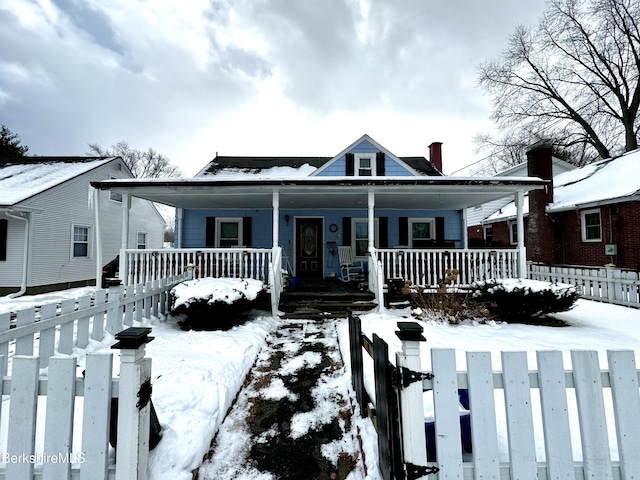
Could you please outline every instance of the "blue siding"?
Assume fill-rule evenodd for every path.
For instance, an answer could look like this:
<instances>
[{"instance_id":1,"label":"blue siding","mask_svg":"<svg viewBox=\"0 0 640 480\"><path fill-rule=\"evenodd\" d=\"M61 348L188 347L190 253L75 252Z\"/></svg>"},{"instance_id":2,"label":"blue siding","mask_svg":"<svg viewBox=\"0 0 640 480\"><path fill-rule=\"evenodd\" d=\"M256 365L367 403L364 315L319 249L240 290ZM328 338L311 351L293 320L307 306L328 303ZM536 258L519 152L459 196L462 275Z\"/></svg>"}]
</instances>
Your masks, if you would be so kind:
<instances>
[{"instance_id":1,"label":"blue siding","mask_svg":"<svg viewBox=\"0 0 640 480\"><path fill-rule=\"evenodd\" d=\"M346 209L344 210L280 210L280 229L279 242L283 249L283 255L290 258L293 265L294 247L294 226L296 217L324 217L324 243L325 277L331 273L339 275L339 261L337 255L331 255L326 246L326 242L336 242L338 246L343 244L342 217L367 219L367 210ZM251 248L272 248L272 210L268 210L185 210L183 222L183 247L188 248L201 248L205 246L206 232L206 217L252 217L252 235ZM455 243L456 248L461 248L463 235L462 215L460 211L438 210L376 210L375 217L388 217L388 247L393 248L400 244L399 217L422 218L444 217L445 239ZM330 227L334 223L338 228L336 232L331 232ZM285 215L289 215L289 222L285 222Z\"/></svg>"},{"instance_id":2,"label":"blue siding","mask_svg":"<svg viewBox=\"0 0 640 480\"><path fill-rule=\"evenodd\" d=\"M386 155L385 162L385 176L413 176L413 173L411 172L394 160L388 155ZM324 170L319 173L318 176L345 176L346 168L346 162L345 155L342 155ZM367 140L364 140L346 153L355 153L356 154L363 153L376 153L380 150Z\"/></svg>"}]
</instances>

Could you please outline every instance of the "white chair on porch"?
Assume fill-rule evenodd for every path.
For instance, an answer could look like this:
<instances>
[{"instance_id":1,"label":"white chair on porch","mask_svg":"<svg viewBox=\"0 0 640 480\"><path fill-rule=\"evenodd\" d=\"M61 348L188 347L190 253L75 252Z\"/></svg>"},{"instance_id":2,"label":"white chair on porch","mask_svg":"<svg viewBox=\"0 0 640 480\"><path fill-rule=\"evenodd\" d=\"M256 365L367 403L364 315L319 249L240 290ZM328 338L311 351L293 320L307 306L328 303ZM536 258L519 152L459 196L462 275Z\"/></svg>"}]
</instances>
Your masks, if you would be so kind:
<instances>
[{"instance_id":1,"label":"white chair on porch","mask_svg":"<svg viewBox=\"0 0 640 480\"><path fill-rule=\"evenodd\" d=\"M338 249L339 258L341 273L341 280L344 282L362 280L364 277L364 265L362 261L358 262L354 262L353 259L352 250L350 246L339 246Z\"/></svg>"}]
</instances>

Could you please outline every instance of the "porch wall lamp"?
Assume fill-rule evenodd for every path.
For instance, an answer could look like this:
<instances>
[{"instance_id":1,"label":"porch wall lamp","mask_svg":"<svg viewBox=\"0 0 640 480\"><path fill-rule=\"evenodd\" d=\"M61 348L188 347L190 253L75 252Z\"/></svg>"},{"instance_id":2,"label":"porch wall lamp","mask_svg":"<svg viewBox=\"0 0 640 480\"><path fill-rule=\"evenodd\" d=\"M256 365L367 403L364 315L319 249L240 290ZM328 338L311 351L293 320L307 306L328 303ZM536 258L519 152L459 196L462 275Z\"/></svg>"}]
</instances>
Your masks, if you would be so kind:
<instances>
[{"instance_id":1,"label":"porch wall lamp","mask_svg":"<svg viewBox=\"0 0 640 480\"><path fill-rule=\"evenodd\" d=\"M289 214L285 214L284 218L285 220L285 222L288 226L290 218Z\"/></svg>"}]
</instances>

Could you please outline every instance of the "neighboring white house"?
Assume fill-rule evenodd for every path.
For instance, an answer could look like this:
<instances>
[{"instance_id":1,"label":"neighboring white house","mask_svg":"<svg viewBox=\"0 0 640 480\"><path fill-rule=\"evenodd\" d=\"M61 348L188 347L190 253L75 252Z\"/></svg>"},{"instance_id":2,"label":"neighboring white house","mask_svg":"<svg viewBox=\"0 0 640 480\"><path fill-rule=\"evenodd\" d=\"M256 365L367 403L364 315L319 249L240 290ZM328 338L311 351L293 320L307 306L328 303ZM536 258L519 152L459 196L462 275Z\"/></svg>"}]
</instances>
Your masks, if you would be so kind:
<instances>
[{"instance_id":1,"label":"neighboring white house","mask_svg":"<svg viewBox=\"0 0 640 480\"><path fill-rule=\"evenodd\" d=\"M93 284L103 264L115 259L124 243L122 236L122 195L101 191L98 198L90 185L91 181L132 178L132 174L120 157L23 157L0 160L0 295L16 292L37 293L56 289ZM131 220L127 243L128 248L162 249L165 221L151 202L133 198L130 213ZM100 205L100 226L96 225L95 205Z\"/></svg>"}]
</instances>

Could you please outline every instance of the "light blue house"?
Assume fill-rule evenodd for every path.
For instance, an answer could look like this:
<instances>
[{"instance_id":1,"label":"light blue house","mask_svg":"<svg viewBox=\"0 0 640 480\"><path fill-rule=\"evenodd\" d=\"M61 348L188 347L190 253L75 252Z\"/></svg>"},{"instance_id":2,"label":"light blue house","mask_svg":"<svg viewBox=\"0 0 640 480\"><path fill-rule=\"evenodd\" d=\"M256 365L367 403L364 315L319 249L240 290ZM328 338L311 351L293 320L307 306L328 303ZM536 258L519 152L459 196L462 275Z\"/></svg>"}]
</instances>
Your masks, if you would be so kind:
<instances>
[{"instance_id":1,"label":"light blue house","mask_svg":"<svg viewBox=\"0 0 640 480\"><path fill-rule=\"evenodd\" d=\"M95 187L176 207L176 249L155 253L155 259L141 260L140 255L150 255L123 245L121 272L129 272L128 283L140 280L140 265L155 264L153 276L164 275L192 261L199 275L257 277L269 282L272 291L281 287L276 279L269 280L269 276L279 277L281 268L304 281L341 276L338 246L350 246L355 262L364 261L369 287L379 299L389 278L401 278L429 286L441 283L446 270L455 269L459 272L457 282L463 284L494 273L487 269L501 269L501 276L515 276L524 272L524 244L499 252L469 251L465 223L465 208L510 195L522 205L523 192L544 186L544 180L526 177L463 178L442 176L441 144L430 145L430 161L423 157L398 157L365 134L334 157L241 157L217 156L193 178L95 182Z\"/></svg>"}]
</instances>

